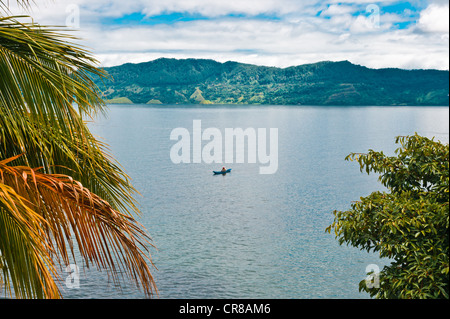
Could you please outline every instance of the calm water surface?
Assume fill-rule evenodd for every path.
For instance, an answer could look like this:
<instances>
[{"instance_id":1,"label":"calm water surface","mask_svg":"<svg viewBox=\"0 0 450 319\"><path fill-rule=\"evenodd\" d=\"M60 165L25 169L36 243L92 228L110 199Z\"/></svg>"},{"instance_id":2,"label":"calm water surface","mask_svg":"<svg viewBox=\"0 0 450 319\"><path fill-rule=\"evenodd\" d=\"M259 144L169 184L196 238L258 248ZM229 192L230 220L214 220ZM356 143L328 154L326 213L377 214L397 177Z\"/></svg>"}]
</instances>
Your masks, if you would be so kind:
<instances>
[{"instance_id":1,"label":"calm water surface","mask_svg":"<svg viewBox=\"0 0 450 319\"><path fill-rule=\"evenodd\" d=\"M358 283L365 278L366 266L375 264L382 268L388 261L382 260L376 255L338 244L333 235L324 232L333 220L333 210L347 210L351 202L382 188L376 176L360 173L358 164L343 160L350 152L365 152L369 149L382 150L392 156L398 145L394 144L396 136L417 133L449 143L449 109L430 107L299 107L277 106L217 106L213 107L114 105L109 107L108 118L99 118L89 125L93 132L109 144L112 153L121 164L142 196L138 197L142 213L138 219L147 229L158 249L152 249L152 258L158 269L154 273L161 298L368 298L367 293L358 293ZM278 128L278 171L272 175L259 175L259 164L225 164L234 170L225 176L213 176L211 171L222 168L222 164L173 164L170 158L170 149L176 142L169 139L173 128L184 127L192 133L193 120L201 120L202 128L215 127L224 132L224 128ZM64 289L65 298L142 298L144 294L131 285L115 286L104 272L82 270L79 289Z\"/></svg>"}]
</instances>

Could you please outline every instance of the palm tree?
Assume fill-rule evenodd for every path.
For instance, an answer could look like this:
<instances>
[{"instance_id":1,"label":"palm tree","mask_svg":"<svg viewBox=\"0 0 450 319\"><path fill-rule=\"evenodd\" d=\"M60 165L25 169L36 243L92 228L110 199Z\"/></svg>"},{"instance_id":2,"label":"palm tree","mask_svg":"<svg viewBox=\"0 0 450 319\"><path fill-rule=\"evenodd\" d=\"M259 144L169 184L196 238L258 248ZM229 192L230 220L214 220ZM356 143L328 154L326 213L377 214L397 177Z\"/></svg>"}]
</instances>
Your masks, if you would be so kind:
<instances>
[{"instance_id":1,"label":"palm tree","mask_svg":"<svg viewBox=\"0 0 450 319\"><path fill-rule=\"evenodd\" d=\"M149 297L158 291L150 270L154 268L150 256L151 240L134 216L140 213L134 198L136 192L123 170L108 152L107 145L96 139L87 128L86 121L105 113L104 103L90 76L107 77L87 50L72 43L77 39L67 34L65 29L36 25L28 16L12 16L9 12L8 1L0 0L0 281L7 295L22 298L57 298L62 296L58 286L58 266L63 267L75 259L77 250L85 265L110 270L114 279L120 280L118 273L125 272ZM18 1L23 6L29 6L28 1Z\"/></svg>"}]
</instances>

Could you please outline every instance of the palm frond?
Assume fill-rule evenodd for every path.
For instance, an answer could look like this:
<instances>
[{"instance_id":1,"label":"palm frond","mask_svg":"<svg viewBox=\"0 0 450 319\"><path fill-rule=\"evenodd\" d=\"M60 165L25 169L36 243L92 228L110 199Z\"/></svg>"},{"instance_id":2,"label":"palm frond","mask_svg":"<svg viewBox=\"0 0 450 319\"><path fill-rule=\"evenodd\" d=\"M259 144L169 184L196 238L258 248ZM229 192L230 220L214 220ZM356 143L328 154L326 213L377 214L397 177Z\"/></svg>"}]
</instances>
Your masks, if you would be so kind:
<instances>
[{"instance_id":1,"label":"palm frond","mask_svg":"<svg viewBox=\"0 0 450 319\"><path fill-rule=\"evenodd\" d=\"M2 77L0 84L0 158L8 158L27 151L21 159L23 165L34 167L41 165L46 173L59 172L56 165L63 163L65 167L76 173L75 178L87 185L117 208L131 207L136 213L135 203L128 194L135 194L135 190L130 185L128 178L121 168L107 152L106 146L94 138L83 121L82 115L95 116L98 112L103 113L103 101L90 78L90 74L106 75L92 64L96 61L83 49L65 43L70 37L33 24L23 24L9 17L0 19L0 73Z\"/></svg>"},{"instance_id":2,"label":"palm frond","mask_svg":"<svg viewBox=\"0 0 450 319\"><path fill-rule=\"evenodd\" d=\"M43 174L37 169L21 166L10 166L6 165L17 158L11 158L0 162L0 183L16 191L27 204L25 208L39 214L45 222L43 228L47 238L53 238L49 241L50 251L58 252L66 266L69 262L69 253L75 258L72 241L76 242L82 257L88 267L90 261L100 268L111 269L113 276L122 269L134 280L141 283L145 292L151 294L157 290L149 268L151 262L148 248L152 246L150 239L139 224L131 217L113 209L110 204L92 192L70 176L59 174Z\"/></svg>"},{"instance_id":3,"label":"palm frond","mask_svg":"<svg viewBox=\"0 0 450 319\"><path fill-rule=\"evenodd\" d=\"M7 295L12 296L11 286L13 286L15 296L21 298L28 298L32 297L43 298L55 298L60 296L54 278L58 276L50 258L50 253L51 249L43 239L44 229L40 226L47 223L41 216L31 209L25 198L17 194L13 188L0 182L0 260L0 271L3 276L3 281L7 290Z\"/></svg>"},{"instance_id":4,"label":"palm frond","mask_svg":"<svg viewBox=\"0 0 450 319\"><path fill-rule=\"evenodd\" d=\"M1 251L4 256L0 261L3 269L9 269L9 277L4 277L5 282L11 280L15 290L27 285L34 288L20 290L23 296L53 297L58 296L49 280L43 280L39 283L31 278L12 276L12 266L18 274L25 269L19 264L11 264L13 254L23 252L24 257L20 259L36 269L35 273L42 273L42 278L49 278L53 272L53 258L60 255L63 263L67 263L75 241L85 263L109 268L113 271L124 269L131 278L141 284L147 294L151 295L157 289L150 271L151 261L149 255L150 239L132 215L139 212L134 197L137 193L121 167L108 152L107 145L97 140L88 129L84 119L104 114L105 108L99 91L91 80L92 74L103 77L105 73L96 66L97 62L85 48L72 44L75 38L64 33L65 29L42 26L32 23L20 22L28 17L0 17L0 161L0 182L3 188L3 198L0 204L0 227L9 229L0 234L2 242ZM35 231L29 235L22 231L23 247L19 247L19 238L9 243L2 237L19 227L17 222L11 222L14 201L22 215L41 216L41 223L35 222L25 229ZM38 247L36 239L39 235L46 246ZM43 265L49 265L49 269L44 273ZM8 165L14 159L15 166ZM25 253L31 254L27 260Z\"/></svg>"},{"instance_id":5,"label":"palm frond","mask_svg":"<svg viewBox=\"0 0 450 319\"><path fill-rule=\"evenodd\" d=\"M76 104L80 113L89 114L103 110L103 102L90 75L95 74L103 78L106 74L95 66L98 62L91 56L89 51L73 43L77 38L65 33L63 28L44 27L33 23L18 22L22 19L27 19L27 16L10 16L8 17L0 17L0 71L3 77L0 88L2 95L0 103L10 106L12 112L27 113L34 119L41 120L47 120L47 116L64 131L80 127L82 124L74 106Z\"/></svg>"},{"instance_id":6,"label":"palm frond","mask_svg":"<svg viewBox=\"0 0 450 319\"><path fill-rule=\"evenodd\" d=\"M15 2L21 7L25 9L30 8L31 4L36 2L33 0L16 0ZM0 12L3 11L7 13L9 12L9 8L11 0L0 0Z\"/></svg>"}]
</instances>

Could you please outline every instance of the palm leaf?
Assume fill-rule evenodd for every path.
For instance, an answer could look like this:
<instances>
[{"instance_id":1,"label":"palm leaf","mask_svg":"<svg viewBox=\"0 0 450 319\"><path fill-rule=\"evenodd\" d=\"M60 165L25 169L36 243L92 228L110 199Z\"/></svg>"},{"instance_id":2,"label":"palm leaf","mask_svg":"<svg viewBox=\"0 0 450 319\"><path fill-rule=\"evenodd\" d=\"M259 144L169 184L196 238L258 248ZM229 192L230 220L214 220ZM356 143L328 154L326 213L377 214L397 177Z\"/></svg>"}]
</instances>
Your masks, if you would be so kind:
<instances>
[{"instance_id":1,"label":"palm leaf","mask_svg":"<svg viewBox=\"0 0 450 319\"><path fill-rule=\"evenodd\" d=\"M45 222L42 228L45 232L45 238L53 238L48 242L51 252L59 252L65 265L69 263L69 252L75 258L72 241L76 241L81 255L88 266L90 261L102 268L113 269L112 276L123 270L134 280L142 283L145 291L152 292L156 290L148 264L152 264L149 255L148 248L152 245L149 238L134 219L113 209L110 204L99 197L70 176L58 174L43 174L37 169L21 166L10 166L6 165L17 158L12 158L0 162L0 183L15 190L27 204L25 208L33 214L38 214ZM70 242L69 248L65 245Z\"/></svg>"},{"instance_id":2,"label":"palm leaf","mask_svg":"<svg viewBox=\"0 0 450 319\"><path fill-rule=\"evenodd\" d=\"M82 118L83 113L92 116L103 111L103 101L90 78L90 74L105 75L93 66L94 60L83 49L68 45L61 40L67 40L67 36L33 24L24 24L10 18L0 18L0 73L2 77L0 84L0 158L8 158L24 152L26 147L28 151L21 159L23 165L34 167L43 165L43 170L48 173L57 172L68 173L67 169L60 172L56 167L62 163L76 174L75 178L97 192L116 208L134 208L135 203L131 196L135 191L130 185L128 178L117 163L107 153L107 148L92 136Z\"/></svg>"},{"instance_id":3,"label":"palm leaf","mask_svg":"<svg viewBox=\"0 0 450 319\"><path fill-rule=\"evenodd\" d=\"M103 77L105 73L96 67L97 63L86 49L71 43L77 39L66 34L62 28L43 27L33 23L20 22L28 17L0 17L0 159L7 159L0 162L1 180L4 190L0 210L0 227L12 229L1 233L1 237L17 227L10 220L12 206L6 203L18 201L23 204L16 204L22 214L39 215L43 221L32 223L27 229L36 231L21 239L31 241L20 249L18 240L9 243L4 240L0 252L9 258L1 258L0 263L5 265L9 275L3 279L17 290L26 285L35 288L22 290L20 296L56 297L53 287L46 279L40 282L28 278L12 275L21 273L19 264L11 264L14 252L34 250L37 256L19 259L29 264L35 263L36 273L45 271L36 265L50 265L46 273L51 275L53 258L60 255L63 263L67 264L75 241L86 264L94 264L116 271L124 269L130 277L141 284L147 294L152 294L156 289L149 266L153 266L149 258L148 249L151 244L141 225L134 220L133 214L139 214L135 198L136 192L124 171L108 152L107 145L97 140L86 126L85 119L104 114L104 104L99 91L94 85L91 79L92 74ZM47 248L29 249L39 234ZM8 165L14 159L15 166ZM12 196L12 189L17 196Z\"/></svg>"},{"instance_id":4,"label":"palm leaf","mask_svg":"<svg viewBox=\"0 0 450 319\"><path fill-rule=\"evenodd\" d=\"M22 298L36 297L41 298L45 297L50 298L59 297L59 292L54 280L57 275L50 258L50 248L46 243L46 241L42 241L44 232L41 226L45 221L42 217L31 209L25 199L16 193L14 189L0 182L0 253L0 271L4 277L2 281L6 283L5 287L13 286L15 296ZM8 295L12 295L11 289L8 289Z\"/></svg>"}]
</instances>

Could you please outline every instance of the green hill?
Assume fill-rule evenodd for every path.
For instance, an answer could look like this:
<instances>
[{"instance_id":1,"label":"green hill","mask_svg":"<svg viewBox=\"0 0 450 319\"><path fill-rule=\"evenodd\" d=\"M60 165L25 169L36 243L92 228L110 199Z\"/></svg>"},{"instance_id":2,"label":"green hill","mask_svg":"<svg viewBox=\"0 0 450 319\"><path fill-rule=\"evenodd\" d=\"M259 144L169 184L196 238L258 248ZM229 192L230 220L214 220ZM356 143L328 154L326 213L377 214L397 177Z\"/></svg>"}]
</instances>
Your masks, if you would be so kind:
<instances>
[{"instance_id":1,"label":"green hill","mask_svg":"<svg viewBox=\"0 0 450 319\"><path fill-rule=\"evenodd\" d=\"M107 98L106 103L113 104L133 104L133 103L129 98L125 97L115 97L117 98L108 99Z\"/></svg>"},{"instance_id":2,"label":"green hill","mask_svg":"<svg viewBox=\"0 0 450 319\"><path fill-rule=\"evenodd\" d=\"M449 105L449 72L434 70L406 70L390 68L384 69L372 69L345 61L337 62L325 62L282 68L259 66L234 62L220 63L212 60L196 59L186 59L182 60L161 58L153 61L136 64L129 63L104 69L113 77L114 81L101 81L94 79L108 101L123 96L136 103L146 103L152 100L168 104L194 104L205 103L228 104L346 105Z\"/></svg>"}]
</instances>

